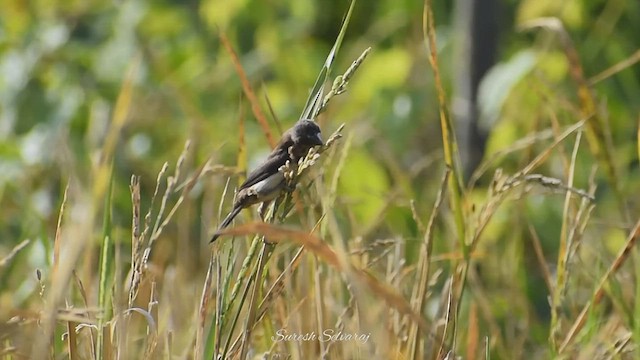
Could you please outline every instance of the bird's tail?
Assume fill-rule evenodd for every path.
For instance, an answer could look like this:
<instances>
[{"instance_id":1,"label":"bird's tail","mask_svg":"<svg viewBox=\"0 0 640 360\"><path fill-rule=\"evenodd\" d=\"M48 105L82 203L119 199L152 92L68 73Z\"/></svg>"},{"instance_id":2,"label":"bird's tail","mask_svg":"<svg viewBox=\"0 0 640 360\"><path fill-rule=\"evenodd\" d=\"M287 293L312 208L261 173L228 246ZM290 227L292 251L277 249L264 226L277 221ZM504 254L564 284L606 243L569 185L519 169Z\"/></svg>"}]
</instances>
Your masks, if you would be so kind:
<instances>
[{"instance_id":1,"label":"bird's tail","mask_svg":"<svg viewBox=\"0 0 640 360\"><path fill-rule=\"evenodd\" d=\"M235 217L239 214L242 209L242 207L238 206L232 209L232 210L226 217L219 226L218 228L212 237L210 241L211 244L221 236L220 232L224 229L229 226Z\"/></svg>"}]
</instances>

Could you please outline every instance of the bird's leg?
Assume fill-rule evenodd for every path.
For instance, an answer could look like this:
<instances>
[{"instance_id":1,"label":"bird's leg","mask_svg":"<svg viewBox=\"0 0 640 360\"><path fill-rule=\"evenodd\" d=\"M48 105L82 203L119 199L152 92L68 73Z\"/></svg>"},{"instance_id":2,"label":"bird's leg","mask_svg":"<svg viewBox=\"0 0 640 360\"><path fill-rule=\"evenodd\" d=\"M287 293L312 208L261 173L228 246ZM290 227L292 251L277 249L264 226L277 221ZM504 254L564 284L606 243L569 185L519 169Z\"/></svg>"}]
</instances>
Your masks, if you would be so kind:
<instances>
[{"instance_id":1,"label":"bird's leg","mask_svg":"<svg viewBox=\"0 0 640 360\"><path fill-rule=\"evenodd\" d=\"M260 217L263 221L264 221L267 214L267 210L269 205L271 201L265 201L267 202L262 202L259 206L257 210Z\"/></svg>"}]
</instances>

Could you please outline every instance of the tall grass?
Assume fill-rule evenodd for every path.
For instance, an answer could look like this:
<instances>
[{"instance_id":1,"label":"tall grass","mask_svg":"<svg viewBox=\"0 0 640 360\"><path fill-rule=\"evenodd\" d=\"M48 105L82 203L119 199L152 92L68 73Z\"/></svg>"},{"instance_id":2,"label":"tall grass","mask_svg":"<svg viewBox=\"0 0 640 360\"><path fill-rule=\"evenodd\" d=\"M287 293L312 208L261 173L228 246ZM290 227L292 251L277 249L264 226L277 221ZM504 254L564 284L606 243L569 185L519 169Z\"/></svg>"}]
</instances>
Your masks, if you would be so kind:
<instances>
[{"instance_id":1,"label":"tall grass","mask_svg":"<svg viewBox=\"0 0 640 360\"><path fill-rule=\"evenodd\" d=\"M637 53L588 80L568 33L554 19L542 19L525 27L549 29L558 34L576 92L569 123L562 123L555 108L548 109L548 125L484 160L467 185L462 183L454 127L438 55L436 18L430 0L424 2L422 34L437 97L444 161L438 164L430 203L424 204L412 190L393 189L372 225L358 230L348 194L342 194L339 186L359 133L349 123L336 126L323 117L336 98L351 89L349 83L375 51L367 47L342 74L334 76L336 60L354 8L353 1L299 117L317 120L329 136L324 147L310 151L300 162L282 167L289 190L260 211L250 210L213 245L204 244L216 214L224 214L240 174L247 169L246 121L241 110L238 116L239 149L235 169L217 164L217 153L201 159L193 149L199 145L187 140L179 154L158 169L154 184L133 173L128 184L131 212L130 226L118 226L116 213L114 164L118 139L135 107L134 81L140 59L134 59L123 81L107 135L86 183L71 178L62 193L48 267L23 276L37 278L29 309L0 309L0 352L2 359L73 359L400 359L627 358L636 355L639 336L637 241L640 236L640 221L630 227L633 212L618 169L606 122L596 106L594 85L634 64L640 59ZM614 258L593 255L585 243L601 236L594 213L598 205L599 169L604 169L604 182L615 194L617 214L627 235ZM241 82L243 93L269 146L277 142L267 114L231 41L222 30L218 35ZM541 234L546 231L520 211L531 199L556 201L560 207L561 229L552 239L557 248L552 257ZM531 291L547 299L548 320L537 320L528 299L529 271L541 275L542 285ZM392 205L406 208L414 234L383 231ZM26 238L0 257L0 274L7 278L17 262L29 263L20 256L35 242ZM495 221L510 223L513 243L493 243ZM503 169L507 155L528 153L514 172ZM579 177L580 156L593 157L595 164L586 179ZM495 277L513 275L521 280L490 285ZM406 182L427 183L413 174L403 174ZM552 161L560 169L555 177L545 173ZM11 297L12 289L2 282L0 296ZM176 101L189 104L188 96L178 94ZM598 266L589 267L584 258L598 260ZM192 248L196 256L179 257ZM183 224L200 223L200 230ZM211 187L225 183L223 191ZM525 311L512 310L525 303ZM634 269L623 266L634 261ZM368 174L361 175L364 187Z\"/></svg>"}]
</instances>

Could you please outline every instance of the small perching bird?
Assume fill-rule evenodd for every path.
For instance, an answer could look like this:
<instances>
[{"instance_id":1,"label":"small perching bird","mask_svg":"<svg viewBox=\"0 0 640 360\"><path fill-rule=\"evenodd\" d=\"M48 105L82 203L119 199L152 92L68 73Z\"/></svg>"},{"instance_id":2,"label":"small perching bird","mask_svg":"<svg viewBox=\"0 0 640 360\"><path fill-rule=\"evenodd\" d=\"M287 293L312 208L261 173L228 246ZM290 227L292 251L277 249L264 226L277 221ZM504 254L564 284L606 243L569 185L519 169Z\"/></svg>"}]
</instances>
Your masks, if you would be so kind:
<instances>
[{"instance_id":1,"label":"small perching bird","mask_svg":"<svg viewBox=\"0 0 640 360\"><path fill-rule=\"evenodd\" d=\"M284 133L280 141L262 164L248 174L247 179L242 183L237 191L231 212L223 220L209 242L214 242L220 235L221 230L225 229L243 209L258 203L269 202L278 196L285 185L285 178L283 173L278 170L288 162L297 163L299 159L307 155L311 148L323 145L320 128L314 121L304 119L298 121L295 125Z\"/></svg>"}]
</instances>

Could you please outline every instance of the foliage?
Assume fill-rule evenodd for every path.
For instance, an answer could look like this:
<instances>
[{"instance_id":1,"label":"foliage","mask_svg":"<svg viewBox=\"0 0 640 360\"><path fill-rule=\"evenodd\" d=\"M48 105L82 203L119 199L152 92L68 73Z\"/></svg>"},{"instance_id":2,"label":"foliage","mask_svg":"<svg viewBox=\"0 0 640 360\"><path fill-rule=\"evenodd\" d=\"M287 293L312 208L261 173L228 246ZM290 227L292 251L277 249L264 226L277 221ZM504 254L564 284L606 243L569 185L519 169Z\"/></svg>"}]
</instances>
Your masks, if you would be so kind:
<instances>
[{"instance_id":1,"label":"foliage","mask_svg":"<svg viewBox=\"0 0 640 360\"><path fill-rule=\"evenodd\" d=\"M640 87L639 62L640 5L633 1L505 1L499 61L483 79L478 99L484 127L491 129L483 162L467 182L459 172L453 112L458 51L451 2L381 0L356 2L332 69L315 82L339 35L349 1L120 1L0 1L0 273L0 354L12 359L51 354L56 358L210 358L215 354L276 358L441 358L452 354L466 358L592 358L633 356L640 338L638 227ZM307 109L321 83L325 94L337 90L316 118L326 138L336 131L336 142L289 172L301 171L296 191L275 204L262 223L255 210L246 210L230 233L211 246L206 240L230 206L235 185L269 152L268 130L276 138ZM363 335L362 339L277 341L279 334L322 334L324 330ZM334 82L369 47L373 48L346 83Z\"/></svg>"}]
</instances>

